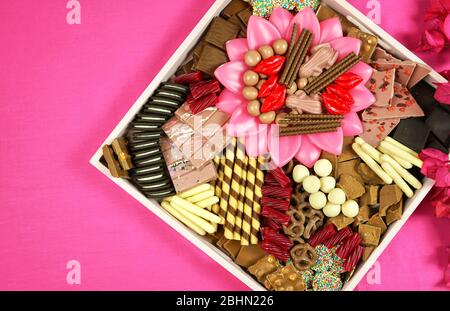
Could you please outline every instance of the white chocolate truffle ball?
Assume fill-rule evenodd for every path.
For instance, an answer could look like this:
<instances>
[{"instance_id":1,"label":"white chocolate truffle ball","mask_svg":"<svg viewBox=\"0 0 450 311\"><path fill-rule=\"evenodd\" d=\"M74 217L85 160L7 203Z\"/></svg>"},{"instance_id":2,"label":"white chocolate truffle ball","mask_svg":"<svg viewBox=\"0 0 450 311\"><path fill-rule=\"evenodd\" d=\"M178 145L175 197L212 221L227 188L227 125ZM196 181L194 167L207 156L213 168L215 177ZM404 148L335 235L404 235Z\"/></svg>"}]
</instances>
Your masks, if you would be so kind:
<instances>
[{"instance_id":1,"label":"white chocolate truffle ball","mask_svg":"<svg viewBox=\"0 0 450 311\"><path fill-rule=\"evenodd\" d=\"M326 195L322 192L319 191L310 195L309 200L311 207L317 210L320 210L325 207L327 203L327 199Z\"/></svg>"},{"instance_id":2,"label":"white chocolate truffle ball","mask_svg":"<svg viewBox=\"0 0 450 311\"><path fill-rule=\"evenodd\" d=\"M357 216L359 213L359 206L357 202L353 200L347 200L342 206L342 212L344 215L344 216L352 218Z\"/></svg>"},{"instance_id":3,"label":"white chocolate truffle ball","mask_svg":"<svg viewBox=\"0 0 450 311\"><path fill-rule=\"evenodd\" d=\"M346 196L345 192L341 189L340 188L336 188L332 190L331 190L328 195L328 200L329 202L334 204L341 205L346 201Z\"/></svg>"},{"instance_id":4,"label":"white chocolate truffle ball","mask_svg":"<svg viewBox=\"0 0 450 311\"><path fill-rule=\"evenodd\" d=\"M306 177L310 175L310 173L307 167L299 164L300 165L296 165L293 170L293 180L297 183L301 183Z\"/></svg>"},{"instance_id":5,"label":"white chocolate truffle ball","mask_svg":"<svg viewBox=\"0 0 450 311\"><path fill-rule=\"evenodd\" d=\"M319 159L314 165L314 170L317 175L321 177L325 177L330 175L333 169L332 164L329 160L325 159Z\"/></svg>"},{"instance_id":6,"label":"white chocolate truffle ball","mask_svg":"<svg viewBox=\"0 0 450 311\"><path fill-rule=\"evenodd\" d=\"M336 187L336 181L334 177L330 176L325 176L327 177L323 177L320 179L321 183L321 191L328 194L328 193Z\"/></svg>"},{"instance_id":7,"label":"white chocolate truffle ball","mask_svg":"<svg viewBox=\"0 0 450 311\"><path fill-rule=\"evenodd\" d=\"M302 185L305 191L311 194L318 192L320 189L321 184L320 183L320 179L316 176L307 176L303 181Z\"/></svg>"},{"instance_id":8,"label":"white chocolate truffle ball","mask_svg":"<svg viewBox=\"0 0 450 311\"><path fill-rule=\"evenodd\" d=\"M335 217L336 217L340 214L341 210L341 206L336 204L331 203L327 203L323 210L322 210L325 215L326 216L330 218Z\"/></svg>"}]
</instances>

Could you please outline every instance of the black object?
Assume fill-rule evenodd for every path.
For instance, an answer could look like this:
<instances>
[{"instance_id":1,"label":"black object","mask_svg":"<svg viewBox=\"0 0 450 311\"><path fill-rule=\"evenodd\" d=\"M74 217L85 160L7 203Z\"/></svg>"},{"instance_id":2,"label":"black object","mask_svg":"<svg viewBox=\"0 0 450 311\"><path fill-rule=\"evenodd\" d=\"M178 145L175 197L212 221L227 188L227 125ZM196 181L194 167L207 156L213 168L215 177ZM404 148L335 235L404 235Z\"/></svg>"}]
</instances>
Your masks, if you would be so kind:
<instances>
[{"instance_id":1,"label":"black object","mask_svg":"<svg viewBox=\"0 0 450 311\"><path fill-rule=\"evenodd\" d=\"M430 132L430 127L426 123L422 121L418 118L408 118L401 121L397 127L393 136L394 139L403 144L407 146L416 152L420 152L425 146L429 136Z\"/></svg>"},{"instance_id":2,"label":"black object","mask_svg":"<svg viewBox=\"0 0 450 311\"><path fill-rule=\"evenodd\" d=\"M440 106L435 108L433 112L427 117L425 122L430 128L432 132L440 142L442 144L448 148L450 147L450 114L446 111Z\"/></svg>"},{"instance_id":3,"label":"black object","mask_svg":"<svg viewBox=\"0 0 450 311\"><path fill-rule=\"evenodd\" d=\"M434 110L439 104L434 98L435 88L426 82L422 80L422 81L409 90L417 102L425 113L427 115L431 114Z\"/></svg>"}]
</instances>

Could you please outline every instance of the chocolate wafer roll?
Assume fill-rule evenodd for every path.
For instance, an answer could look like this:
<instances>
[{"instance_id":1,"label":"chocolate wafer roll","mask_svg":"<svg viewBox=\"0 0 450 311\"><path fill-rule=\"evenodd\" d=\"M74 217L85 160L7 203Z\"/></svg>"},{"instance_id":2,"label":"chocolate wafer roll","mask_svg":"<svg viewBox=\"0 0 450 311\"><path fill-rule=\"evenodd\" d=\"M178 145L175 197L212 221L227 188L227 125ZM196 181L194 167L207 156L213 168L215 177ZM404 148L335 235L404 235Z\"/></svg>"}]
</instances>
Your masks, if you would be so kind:
<instances>
[{"instance_id":1,"label":"chocolate wafer roll","mask_svg":"<svg viewBox=\"0 0 450 311\"><path fill-rule=\"evenodd\" d=\"M297 38L298 31L298 27L296 23L294 23L293 29L291 37L290 42L286 56L288 58L290 57L293 49L295 45Z\"/></svg>"},{"instance_id":2,"label":"chocolate wafer roll","mask_svg":"<svg viewBox=\"0 0 450 311\"><path fill-rule=\"evenodd\" d=\"M293 62L291 67L288 72L285 82L287 86L288 90L291 87L293 82L296 78L301 65L302 65L306 57L308 51L312 42L312 34L310 31L306 30L306 36L301 44L300 48Z\"/></svg>"},{"instance_id":3,"label":"chocolate wafer roll","mask_svg":"<svg viewBox=\"0 0 450 311\"><path fill-rule=\"evenodd\" d=\"M233 138L231 142L226 149L224 168L224 173L222 186L222 190L220 200L220 211L219 216L225 219L224 233L229 240L233 237L233 233L235 221L235 210L230 210L228 202L229 202L233 170L235 158L235 152L237 143L237 139Z\"/></svg>"},{"instance_id":4,"label":"chocolate wafer roll","mask_svg":"<svg viewBox=\"0 0 450 311\"><path fill-rule=\"evenodd\" d=\"M285 84L287 80L288 76L289 73L292 67L297 56L298 51L299 52L302 45L305 41L308 35L308 30L304 29L301 33L300 37L296 44L291 52L290 56L288 57L287 62L280 78L279 81L280 84Z\"/></svg>"},{"instance_id":5,"label":"chocolate wafer roll","mask_svg":"<svg viewBox=\"0 0 450 311\"><path fill-rule=\"evenodd\" d=\"M236 150L233 172L232 176L230 194L228 203L228 207L227 218L233 218L233 229L229 233L226 229L225 234L226 239L234 239L234 228L237 224L238 220L237 218L238 208L238 203L240 188L240 184L242 176L245 156L245 147L240 139L237 139Z\"/></svg>"},{"instance_id":6,"label":"chocolate wafer roll","mask_svg":"<svg viewBox=\"0 0 450 311\"><path fill-rule=\"evenodd\" d=\"M292 120L305 119L331 119L335 120L336 119L340 120L344 118L343 117L342 115L320 114L289 114L285 116L284 119Z\"/></svg>"},{"instance_id":7,"label":"chocolate wafer roll","mask_svg":"<svg viewBox=\"0 0 450 311\"><path fill-rule=\"evenodd\" d=\"M234 240L241 240L242 227L244 210L244 202L245 196L246 180L247 170L248 160L248 156L245 156L242 167L242 173L240 183L239 195L238 200L238 207L237 211L236 222L234 230Z\"/></svg>"},{"instance_id":8,"label":"chocolate wafer roll","mask_svg":"<svg viewBox=\"0 0 450 311\"><path fill-rule=\"evenodd\" d=\"M250 244L251 235L252 229L252 217L254 197L255 183L256 177L257 163L257 159L249 156L248 160L246 180L245 194L244 205L244 211L242 220L241 246L242 245L246 246Z\"/></svg>"},{"instance_id":9,"label":"chocolate wafer roll","mask_svg":"<svg viewBox=\"0 0 450 311\"><path fill-rule=\"evenodd\" d=\"M261 200L262 198L262 187L264 183L264 177L263 168L265 164L265 159L263 156L259 156L257 165L256 170L254 196L252 216L251 244L258 244L258 236L260 229Z\"/></svg>"},{"instance_id":10,"label":"chocolate wafer roll","mask_svg":"<svg viewBox=\"0 0 450 311\"><path fill-rule=\"evenodd\" d=\"M300 135L315 134L320 133L333 132L337 131L337 127L329 127L331 128L326 128L310 130L302 130L291 132L283 132L279 134L280 137L293 136Z\"/></svg>"},{"instance_id":11,"label":"chocolate wafer roll","mask_svg":"<svg viewBox=\"0 0 450 311\"><path fill-rule=\"evenodd\" d=\"M322 124L321 123L310 125L302 125L286 127L280 128L280 133L290 132L305 131L327 128L336 128L340 126L342 124L339 122L334 122L330 123L326 123Z\"/></svg>"}]
</instances>

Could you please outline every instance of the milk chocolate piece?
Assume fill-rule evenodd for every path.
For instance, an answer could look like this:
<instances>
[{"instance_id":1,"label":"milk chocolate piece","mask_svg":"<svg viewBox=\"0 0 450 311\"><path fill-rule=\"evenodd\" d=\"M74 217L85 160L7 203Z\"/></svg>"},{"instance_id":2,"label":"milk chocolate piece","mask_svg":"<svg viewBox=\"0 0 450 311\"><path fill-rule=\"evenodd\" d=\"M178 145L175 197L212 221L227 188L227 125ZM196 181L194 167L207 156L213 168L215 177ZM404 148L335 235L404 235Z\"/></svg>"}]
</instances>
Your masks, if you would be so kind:
<instances>
[{"instance_id":1,"label":"milk chocolate piece","mask_svg":"<svg viewBox=\"0 0 450 311\"><path fill-rule=\"evenodd\" d=\"M332 154L325 151L323 151L321 155L321 159L326 159L330 161L332 165L332 174L331 172L330 176L334 176L332 177L337 178L338 156Z\"/></svg>"},{"instance_id":2,"label":"milk chocolate piece","mask_svg":"<svg viewBox=\"0 0 450 311\"><path fill-rule=\"evenodd\" d=\"M340 216L334 217L329 219L329 222L333 223L336 227L338 231L339 231L352 224L355 220L354 218L347 217L342 214L338 215Z\"/></svg>"},{"instance_id":3,"label":"milk chocolate piece","mask_svg":"<svg viewBox=\"0 0 450 311\"><path fill-rule=\"evenodd\" d=\"M223 50L226 50L225 43L228 41L236 38L240 30L240 28L228 21L221 17L215 17L211 23L209 29L206 34L204 40L209 43Z\"/></svg>"},{"instance_id":4,"label":"milk chocolate piece","mask_svg":"<svg viewBox=\"0 0 450 311\"><path fill-rule=\"evenodd\" d=\"M246 9L241 11L236 15L239 17L239 18L247 28L248 25L248 22L250 18L252 15L252 10L249 8Z\"/></svg>"},{"instance_id":5,"label":"milk chocolate piece","mask_svg":"<svg viewBox=\"0 0 450 311\"><path fill-rule=\"evenodd\" d=\"M404 61L399 60L395 59L389 60L380 60L373 61L371 64L376 70L383 71L392 69L396 69L396 82L400 82L399 83L406 88L414 72L416 65L416 63L408 60Z\"/></svg>"},{"instance_id":6,"label":"milk chocolate piece","mask_svg":"<svg viewBox=\"0 0 450 311\"><path fill-rule=\"evenodd\" d=\"M362 183L354 177L348 174L342 174L339 179L337 186L343 190L346 194L347 199L349 200L353 200L358 198L362 196L365 192L365 188L363 183Z\"/></svg>"},{"instance_id":7,"label":"milk chocolate piece","mask_svg":"<svg viewBox=\"0 0 450 311\"><path fill-rule=\"evenodd\" d=\"M372 209L368 206L360 206L359 214L357 215L356 219L364 223L368 221L371 217L373 213L372 214Z\"/></svg>"},{"instance_id":8,"label":"milk chocolate piece","mask_svg":"<svg viewBox=\"0 0 450 311\"><path fill-rule=\"evenodd\" d=\"M211 76L214 76L214 72L218 67L227 62L228 62L228 58L225 52L214 46L208 44L204 46L201 52L195 69L203 72Z\"/></svg>"},{"instance_id":9,"label":"milk chocolate piece","mask_svg":"<svg viewBox=\"0 0 450 311\"><path fill-rule=\"evenodd\" d=\"M257 263L253 265L248 268L248 271L257 278L259 282L264 283L265 279L268 274L272 273L277 270L280 265L277 259L272 255L268 255L257 261Z\"/></svg>"},{"instance_id":10,"label":"milk chocolate piece","mask_svg":"<svg viewBox=\"0 0 450 311\"><path fill-rule=\"evenodd\" d=\"M373 54L378 43L378 38L375 36L371 34L364 32L358 28L356 27L351 27L348 33L348 37L353 37L358 39L362 41L362 44L360 54L362 55L363 59L365 62L369 62Z\"/></svg>"},{"instance_id":11,"label":"milk chocolate piece","mask_svg":"<svg viewBox=\"0 0 450 311\"><path fill-rule=\"evenodd\" d=\"M371 246L367 246L364 248L364 252L362 258L363 261L367 261L370 256L375 249L377 247Z\"/></svg>"},{"instance_id":12,"label":"milk chocolate piece","mask_svg":"<svg viewBox=\"0 0 450 311\"><path fill-rule=\"evenodd\" d=\"M127 149L127 143L125 139L126 138L121 137L120 138L116 138L112 143L112 147L117 157L122 168L127 171L133 168L133 163L132 165L131 157Z\"/></svg>"},{"instance_id":13,"label":"milk chocolate piece","mask_svg":"<svg viewBox=\"0 0 450 311\"><path fill-rule=\"evenodd\" d=\"M235 262L237 264L242 267L247 268L253 265L259 260L268 254L259 246L261 245L250 245L248 246L242 246L239 251L239 252L236 257Z\"/></svg>"},{"instance_id":14,"label":"milk chocolate piece","mask_svg":"<svg viewBox=\"0 0 450 311\"><path fill-rule=\"evenodd\" d=\"M357 170L357 166L359 165L360 161L359 159L353 159L355 160L351 160L344 162L338 163L337 170L337 175L338 179L342 174L345 174L350 175L354 177L358 180L362 181L362 180Z\"/></svg>"},{"instance_id":15,"label":"milk chocolate piece","mask_svg":"<svg viewBox=\"0 0 450 311\"><path fill-rule=\"evenodd\" d=\"M378 46L377 46L372 57L372 60L376 61L377 60L383 60L392 61L392 60L401 61L399 60L390 54L385 50L382 48Z\"/></svg>"},{"instance_id":16,"label":"milk chocolate piece","mask_svg":"<svg viewBox=\"0 0 450 311\"><path fill-rule=\"evenodd\" d=\"M450 147L450 113L446 111L440 107L436 107L432 113L427 117L425 122L429 127L438 140L447 147Z\"/></svg>"},{"instance_id":17,"label":"milk chocolate piece","mask_svg":"<svg viewBox=\"0 0 450 311\"><path fill-rule=\"evenodd\" d=\"M418 83L424 79L431 71L431 68L424 64L417 63L414 71L408 83L407 87L410 88L414 87Z\"/></svg>"},{"instance_id":18,"label":"milk chocolate piece","mask_svg":"<svg viewBox=\"0 0 450 311\"><path fill-rule=\"evenodd\" d=\"M374 214L367 223L369 225L377 227L381 229L381 234L383 234L386 232L387 228L387 227L383 219L379 214Z\"/></svg>"},{"instance_id":19,"label":"milk chocolate piece","mask_svg":"<svg viewBox=\"0 0 450 311\"><path fill-rule=\"evenodd\" d=\"M358 165L358 166L357 170L362 178L365 184L372 185L380 185L385 183L381 180L381 179L366 163L362 162Z\"/></svg>"},{"instance_id":20,"label":"milk chocolate piece","mask_svg":"<svg viewBox=\"0 0 450 311\"><path fill-rule=\"evenodd\" d=\"M119 161L116 159L113 151L111 147L107 145L104 145L102 149L103 153L103 156L107 163L108 167L109 170L112 176L118 178L128 178L128 173L120 167Z\"/></svg>"},{"instance_id":21,"label":"milk chocolate piece","mask_svg":"<svg viewBox=\"0 0 450 311\"><path fill-rule=\"evenodd\" d=\"M434 110L439 104L434 98L434 96L436 89L425 81L420 81L417 85L410 89L412 96L414 97L425 113L427 115L431 114Z\"/></svg>"},{"instance_id":22,"label":"milk chocolate piece","mask_svg":"<svg viewBox=\"0 0 450 311\"><path fill-rule=\"evenodd\" d=\"M400 200L398 203L390 207L387 212L386 218L386 222L388 226L394 222L401 219L402 218L403 210L403 200Z\"/></svg>"},{"instance_id":23,"label":"milk chocolate piece","mask_svg":"<svg viewBox=\"0 0 450 311\"><path fill-rule=\"evenodd\" d=\"M234 260L240 251L241 245L240 241L236 240L229 240L225 242L222 247L227 251L230 257Z\"/></svg>"},{"instance_id":24,"label":"milk chocolate piece","mask_svg":"<svg viewBox=\"0 0 450 311\"><path fill-rule=\"evenodd\" d=\"M363 127L363 133L359 135L366 142L374 147L377 147L381 141L391 133L399 123L401 119L397 119L384 119L376 120L362 121Z\"/></svg>"},{"instance_id":25,"label":"milk chocolate piece","mask_svg":"<svg viewBox=\"0 0 450 311\"><path fill-rule=\"evenodd\" d=\"M401 190L397 185L394 184L390 185L384 185L380 191L380 216L386 216L387 209L393 205L396 204L401 201L403 196L403 192Z\"/></svg>"},{"instance_id":26,"label":"milk chocolate piece","mask_svg":"<svg viewBox=\"0 0 450 311\"><path fill-rule=\"evenodd\" d=\"M248 8L248 4L245 2L241 0L232 0L225 8L221 13L222 16L227 19L237 14L243 10Z\"/></svg>"},{"instance_id":27,"label":"milk chocolate piece","mask_svg":"<svg viewBox=\"0 0 450 311\"><path fill-rule=\"evenodd\" d=\"M378 203L378 196L379 186L375 185L368 185L370 186L366 186L366 191L362 197L360 199L360 206L372 206Z\"/></svg>"},{"instance_id":28,"label":"milk chocolate piece","mask_svg":"<svg viewBox=\"0 0 450 311\"><path fill-rule=\"evenodd\" d=\"M270 288L276 291L304 291L306 288L305 282L299 273L292 264L288 264L287 266L281 267L275 272L267 275L267 281L271 284Z\"/></svg>"},{"instance_id":29,"label":"milk chocolate piece","mask_svg":"<svg viewBox=\"0 0 450 311\"><path fill-rule=\"evenodd\" d=\"M424 122L417 118L410 118L401 121L397 127L395 132L393 136L394 139L410 148L416 152L420 152L424 148L430 132L430 127Z\"/></svg>"},{"instance_id":30,"label":"milk chocolate piece","mask_svg":"<svg viewBox=\"0 0 450 311\"><path fill-rule=\"evenodd\" d=\"M357 159L359 158L357 154L354 151L352 147L352 145L354 141L354 137L350 137L352 136L348 137L344 137L342 153L341 154L338 158L338 162L344 162L350 160Z\"/></svg>"},{"instance_id":31,"label":"milk chocolate piece","mask_svg":"<svg viewBox=\"0 0 450 311\"><path fill-rule=\"evenodd\" d=\"M358 231L362 239L362 244L365 246L378 246L380 239L381 233L381 229L378 227L373 226L366 224L361 224L358 229Z\"/></svg>"},{"instance_id":32,"label":"milk chocolate piece","mask_svg":"<svg viewBox=\"0 0 450 311\"><path fill-rule=\"evenodd\" d=\"M395 73L395 69L391 69L386 71L380 71L374 70L373 74L366 86L376 97L376 102L372 105L375 107L386 107L390 105L392 101L394 94Z\"/></svg>"}]
</instances>

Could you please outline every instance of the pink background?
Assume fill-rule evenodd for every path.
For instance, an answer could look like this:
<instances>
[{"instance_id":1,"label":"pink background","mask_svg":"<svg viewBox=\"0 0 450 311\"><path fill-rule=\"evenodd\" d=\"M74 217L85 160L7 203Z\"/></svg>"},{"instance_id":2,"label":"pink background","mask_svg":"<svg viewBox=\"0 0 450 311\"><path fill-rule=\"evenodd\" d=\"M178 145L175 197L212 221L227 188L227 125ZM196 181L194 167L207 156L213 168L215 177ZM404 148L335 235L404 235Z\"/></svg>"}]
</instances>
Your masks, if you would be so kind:
<instances>
[{"instance_id":1,"label":"pink background","mask_svg":"<svg viewBox=\"0 0 450 311\"><path fill-rule=\"evenodd\" d=\"M0 50L1 77L0 90L0 155L0 289L11 290L246 290L245 286L105 177L87 162L90 157L175 50L212 4L213 0L147 0L121 1L99 0L93 1L81 0L81 25L67 25L65 1L23 1L1 1L0 12L2 46ZM442 273L446 259L444 247L450 244L449 220L436 220L429 202L424 202L381 257L381 285L369 285L363 280L359 289L376 290L443 290ZM383 27L412 49L419 40L420 22L427 0L381 0ZM81 285L68 285L66 281L66 263L73 258L81 262ZM450 68L450 56L429 55L424 58L439 69ZM365 13L367 0L352 0Z\"/></svg>"}]
</instances>

